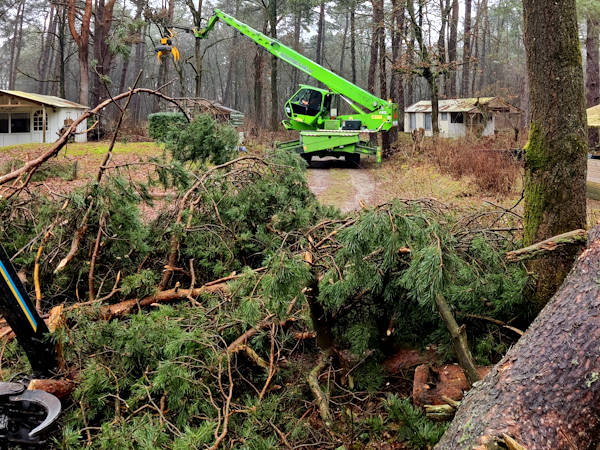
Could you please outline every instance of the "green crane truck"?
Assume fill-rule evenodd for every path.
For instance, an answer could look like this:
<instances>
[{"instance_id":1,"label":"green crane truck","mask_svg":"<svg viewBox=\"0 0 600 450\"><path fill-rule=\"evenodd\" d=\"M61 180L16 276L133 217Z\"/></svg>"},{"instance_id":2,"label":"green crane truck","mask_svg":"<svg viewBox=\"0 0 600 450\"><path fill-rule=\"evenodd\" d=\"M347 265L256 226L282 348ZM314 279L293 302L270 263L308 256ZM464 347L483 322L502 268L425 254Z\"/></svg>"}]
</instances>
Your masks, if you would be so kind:
<instances>
[{"instance_id":1,"label":"green crane truck","mask_svg":"<svg viewBox=\"0 0 600 450\"><path fill-rule=\"evenodd\" d=\"M360 139L360 133L376 133L389 130L398 124L398 105L388 100L381 99L311 60L298 52L276 40L269 37L221 11L216 9L204 29L194 30L195 37L205 38L219 20L232 27L264 48L273 55L312 77L327 87L324 89L301 84L299 90L285 103L285 114L287 119L282 122L286 129L299 131L300 139L278 144L278 147L298 152L309 164L313 156L344 156L346 160L359 164L361 154L375 154L378 162L381 162L381 147L374 148ZM350 114L338 115L338 106L342 100L350 107Z\"/></svg>"}]
</instances>

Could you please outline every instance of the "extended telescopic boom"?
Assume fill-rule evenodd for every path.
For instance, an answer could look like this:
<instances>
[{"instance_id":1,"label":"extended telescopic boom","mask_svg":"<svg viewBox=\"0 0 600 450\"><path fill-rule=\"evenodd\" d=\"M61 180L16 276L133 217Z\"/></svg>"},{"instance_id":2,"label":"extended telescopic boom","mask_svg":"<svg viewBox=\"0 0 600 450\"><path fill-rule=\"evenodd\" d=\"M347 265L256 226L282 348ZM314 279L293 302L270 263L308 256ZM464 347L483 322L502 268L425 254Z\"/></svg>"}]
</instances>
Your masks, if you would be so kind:
<instances>
[{"instance_id":1,"label":"extended telescopic boom","mask_svg":"<svg viewBox=\"0 0 600 450\"><path fill-rule=\"evenodd\" d=\"M324 84L335 94L339 94L364 108L368 112L375 112L381 109L389 108L389 102L379 98L349 81L327 69L280 42L265 35L222 11L215 9L205 28L194 31L197 37L204 38L214 27L217 21L221 20L266 49L270 53L288 63Z\"/></svg>"}]
</instances>

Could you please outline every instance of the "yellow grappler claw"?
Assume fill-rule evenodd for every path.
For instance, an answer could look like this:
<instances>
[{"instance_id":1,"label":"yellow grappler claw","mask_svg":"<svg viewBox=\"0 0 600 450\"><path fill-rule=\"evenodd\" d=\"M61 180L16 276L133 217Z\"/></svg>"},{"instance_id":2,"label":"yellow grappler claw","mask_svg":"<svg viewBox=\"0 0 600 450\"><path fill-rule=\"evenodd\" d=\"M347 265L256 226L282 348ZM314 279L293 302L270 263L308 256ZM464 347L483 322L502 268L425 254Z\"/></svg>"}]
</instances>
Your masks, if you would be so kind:
<instances>
[{"instance_id":1,"label":"yellow grappler claw","mask_svg":"<svg viewBox=\"0 0 600 450\"><path fill-rule=\"evenodd\" d=\"M161 41L159 46L154 49L157 54L158 63L161 63L163 57L167 56L169 53L173 55L173 60L176 62L180 60L180 53L178 49L173 45L172 40L175 36L175 35L171 30L167 30L169 35L161 38Z\"/></svg>"}]
</instances>

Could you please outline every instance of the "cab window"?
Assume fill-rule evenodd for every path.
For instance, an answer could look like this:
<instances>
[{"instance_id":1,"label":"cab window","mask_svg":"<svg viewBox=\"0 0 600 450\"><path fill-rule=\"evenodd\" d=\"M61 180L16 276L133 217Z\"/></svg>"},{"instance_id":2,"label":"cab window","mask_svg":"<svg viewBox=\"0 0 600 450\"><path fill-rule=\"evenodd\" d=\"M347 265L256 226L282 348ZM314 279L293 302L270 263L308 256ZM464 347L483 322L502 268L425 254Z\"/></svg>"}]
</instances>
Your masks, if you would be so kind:
<instances>
[{"instance_id":1,"label":"cab window","mask_svg":"<svg viewBox=\"0 0 600 450\"><path fill-rule=\"evenodd\" d=\"M293 113L300 114L311 116L316 116L321 111L322 99L322 93L316 90L304 89L298 92L291 101Z\"/></svg>"}]
</instances>

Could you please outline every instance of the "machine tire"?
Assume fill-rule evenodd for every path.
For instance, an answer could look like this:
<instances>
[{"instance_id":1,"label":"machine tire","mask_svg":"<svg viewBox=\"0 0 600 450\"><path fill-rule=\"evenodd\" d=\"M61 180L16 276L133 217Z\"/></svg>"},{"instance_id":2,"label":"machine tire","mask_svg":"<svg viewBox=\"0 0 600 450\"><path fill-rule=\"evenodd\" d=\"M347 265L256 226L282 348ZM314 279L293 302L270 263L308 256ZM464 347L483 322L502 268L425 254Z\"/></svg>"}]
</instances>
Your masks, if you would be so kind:
<instances>
[{"instance_id":1,"label":"machine tire","mask_svg":"<svg viewBox=\"0 0 600 450\"><path fill-rule=\"evenodd\" d=\"M346 162L350 164L355 167L360 167L360 154L354 153L347 153L344 157Z\"/></svg>"},{"instance_id":2,"label":"machine tire","mask_svg":"<svg viewBox=\"0 0 600 450\"><path fill-rule=\"evenodd\" d=\"M304 153L300 155L306 162L309 168L311 166L312 158L313 155L311 154Z\"/></svg>"}]
</instances>

